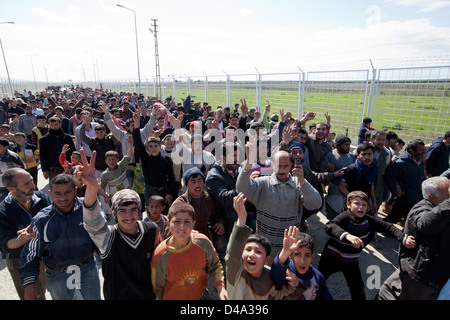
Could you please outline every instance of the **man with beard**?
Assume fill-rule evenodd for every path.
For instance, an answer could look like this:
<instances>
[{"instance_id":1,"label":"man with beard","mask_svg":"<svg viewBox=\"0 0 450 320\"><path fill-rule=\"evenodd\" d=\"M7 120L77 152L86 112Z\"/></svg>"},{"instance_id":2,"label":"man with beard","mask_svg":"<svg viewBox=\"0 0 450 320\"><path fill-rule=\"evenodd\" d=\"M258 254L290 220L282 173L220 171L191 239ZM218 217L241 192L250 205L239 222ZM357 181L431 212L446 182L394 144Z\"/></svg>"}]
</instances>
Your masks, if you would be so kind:
<instances>
[{"instance_id":1,"label":"man with beard","mask_svg":"<svg viewBox=\"0 0 450 320\"><path fill-rule=\"evenodd\" d=\"M5 258L6 264L20 299L24 300L24 289L19 275L20 259L20 254L23 247L28 241L36 236L30 229L31 218L35 216L40 210L51 204L51 199L48 194L40 191L35 191L35 185L31 176L28 172L20 168L13 168L6 170L2 177L2 182L9 191L9 195L0 204L0 248ZM46 283L46 279L42 262L40 265L41 270L39 279L36 281L39 287L41 299L45 299Z\"/></svg>"},{"instance_id":2,"label":"man with beard","mask_svg":"<svg viewBox=\"0 0 450 320\"><path fill-rule=\"evenodd\" d=\"M356 161L347 168L339 184L338 189L341 194L345 197L352 191L363 191L369 198L371 211L374 215L378 209L375 196L375 186L378 175L378 170L374 160L375 147L371 144L367 142L364 142L358 146L356 151L357 157Z\"/></svg>"},{"instance_id":3,"label":"man with beard","mask_svg":"<svg viewBox=\"0 0 450 320\"><path fill-rule=\"evenodd\" d=\"M311 186L304 176L303 166L295 164L295 168L291 171L292 164L289 153L285 151L279 151L274 154L273 161L273 175L261 177L257 179L250 179L250 171L256 155L256 143L251 137L246 146L246 162L238 178L236 185L237 192L242 192L248 200L255 204L257 211L257 228L256 233L265 236L270 241L272 248L272 256L276 257L283 247L284 231L291 226L300 227L303 211L303 206L310 211L320 208L322 203L320 195L317 190Z\"/></svg>"},{"instance_id":4,"label":"man with beard","mask_svg":"<svg viewBox=\"0 0 450 320\"><path fill-rule=\"evenodd\" d=\"M215 232L211 233L213 244L217 251L221 263L225 268L225 256L230 234L237 219L237 214L233 206L233 199L238 193L236 189L236 181L240 166L238 160L239 153L237 144L228 142L224 142L222 148L221 162L216 163L209 172L205 182L207 192L209 193L216 202L219 209L219 214L223 216L224 220L224 228Z\"/></svg>"},{"instance_id":5,"label":"man with beard","mask_svg":"<svg viewBox=\"0 0 450 320\"><path fill-rule=\"evenodd\" d=\"M384 176L384 180L391 193L396 199L392 209L384 220L388 222L395 223L399 222L401 218L406 218L411 208L422 199L421 185L425 178L424 159L426 152L426 148L424 143L421 139L417 139L410 142L406 147L406 152L399 155L395 161L387 169Z\"/></svg>"},{"instance_id":6,"label":"man with beard","mask_svg":"<svg viewBox=\"0 0 450 320\"><path fill-rule=\"evenodd\" d=\"M65 144L69 144L69 148L66 154L66 161L71 162L70 158L72 153L75 149L75 146L72 138L61 129L61 119L55 116L50 118L48 122L49 130L39 141L41 169L43 173L44 178L50 181L55 176L63 172L64 170L59 161L58 157L61 153L62 149Z\"/></svg>"},{"instance_id":7,"label":"man with beard","mask_svg":"<svg viewBox=\"0 0 450 320\"><path fill-rule=\"evenodd\" d=\"M321 171L325 171L332 172L344 169L355 162L355 156L350 153L351 145L351 138L341 134L336 137L335 142L336 148L334 149L325 156L321 163ZM339 191L338 188L341 179L339 177L332 180L329 185L327 194L325 197L325 202L328 219L332 219L344 210L344 203L345 199Z\"/></svg>"},{"instance_id":8,"label":"man with beard","mask_svg":"<svg viewBox=\"0 0 450 320\"><path fill-rule=\"evenodd\" d=\"M387 167L391 162L391 158L389 150L385 146L386 136L386 132L378 129L371 132L371 138L370 136L371 143L375 146L375 150L374 161L376 163L378 170L378 176L377 181L375 187L375 194L377 202L378 208L381 204L383 199L384 184L383 177L385 173Z\"/></svg>"},{"instance_id":9,"label":"man with beard","mask_svg":"<svg viewBox=\"0 0 450 320\"><path fill-rule=\"evenodd\" d=\"M331 118L329 114L325 112L325 116L327 120L327 123L318 123L314 132L314 134L308 136L304 144L309 152L309 165L313 172L320 172L320 164L323 159L325 155L332 151L332 146L327 142L326 138L329 131ZM306 122L315 118L315 113L309 112L304 115L300 121L301 125L305 124ZM322 203L323 205L324 197L324 191L322 183L315 183L311 185L321 194ZM304 218L306 219L313 214L318 212L322 206L317 209L312 211L306 210L304 214ZM308 226L305 221L302 225L303 230L307 230Z\"/></svg>"}]
</instances>

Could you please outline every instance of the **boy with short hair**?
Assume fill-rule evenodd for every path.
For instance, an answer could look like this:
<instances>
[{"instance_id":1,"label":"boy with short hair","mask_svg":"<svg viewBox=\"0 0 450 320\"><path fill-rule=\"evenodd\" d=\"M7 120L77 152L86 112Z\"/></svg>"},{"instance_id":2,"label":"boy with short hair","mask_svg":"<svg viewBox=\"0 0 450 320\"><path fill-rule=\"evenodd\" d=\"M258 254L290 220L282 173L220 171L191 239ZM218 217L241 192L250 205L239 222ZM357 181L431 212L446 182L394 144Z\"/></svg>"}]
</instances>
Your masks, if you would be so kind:
<instances>
[{"instance_id":1,"label":"boy with short hair","mask_svg":"<svg viewBox=\"0 0 450 320\"><path fill-rule=\"evenodd\" d=\"M25 169L33 178L33 182L37 187L38 181L38 170L39 150L36 146L28 143L26 134L22 132L16 132L14 135L16 145L12 151L18 154L24 163L25 165Z\"/></svg>"},{"instance_id":2,"label":"boy with short hair","mask_svg":"<svg viewBox=\"0 0 450 320\"><path fill-rule=\"evenodd\" d=\"M43 114L38 114L36 117L37 124L36 125L32 130L32 144L37 146L39 149L39 139L48 132L47 120L45 115Z\"/></svg>"},{"instance_id":3,"label":"boy with short hair","mask_svg":"<svg viewBox=\"0 0 450 320\"><path fill-rule=\"evenodd\" d=\"M159 228L162 240L163 240L167 237L164 236L165 232L165 225L168 220L167 216L162 213L165 209L165 203L164 198L158 195L152 195L146 204L146 210L147 217L144 218L144 221L151 221L157 224Z\"/></svg>"},{"instance_id":4,"label":"boy with short hair","mask_svg":"<svg viewBox=\"0 0 450 320\"><path fill-rule=\"evenodd\" d=\"M81 164L81 156L80 152L76 151L73 151L70 158L72 162L68 162L66 159L66 154L67 152L70 148L68 144L65 144L62 149L61 153L59 157L59 161L62 167L65 168L65 173L69 173L72 168L76 166ZM67 170L69 172L66 172L66 168Z\"/></svg>"},{"instance_id":5,"label":"boy with short hair","mask_svg":"<svg viewBox=\"0 0 450 320\"><path fill-rule=\"evenodd\" d=\"M151 275L153 288L158 300L199 300L205 295L208 281L209 276L217 290L218 297L222 300L228 299L224 281L222 266L213 245L207 236L197 232L193 232L194 220L194 209L190 204L182 203L171 205L168 215L170 236L159 245L155 250L151 262Z\"/></svg>"},{"instance_id":6,"label":"boy with short hair","mask_svg":"<svg viewBox=\"0 0 450 320\"><path fill-rule=\"evenodd\" d=\"M319 264L318 269L326 279L332 274L336 272L342 271L349 287L351 296L353 300L365 300L365 289L359 266L359 260L360 254L364 247L371 242L376 232L386 233L390 236L395 238L408 248L415 248L415 238L409 235L403 235L402 231L394 225L368 213L369 207L369 198L363 191L351 191L347 197L347 205L348 209L332 220L328 221L325 226L326 233L331 236L325 245Z\"/></svg>"},{"instance_id":7,"label":"boy with short hair","mask_svg":"<svg viewBox=\"0 0 450 320\"><path fill-rule=\"evenodd\" d=\"M19 115L15 113L12 113L11 116L11 122L10 120L9 125L10 133L15 134L13 133L19 132L18 129L19 119Z\"/></svg>"},{"instance_id":8,"label":"boy with short hair","mask_svg":"<svg viewBox=\"0 0 450 320\"><path fill-rule=\"evenodd\" d=\"M258 234L252 234L252 229L245 224L247 217L245 206L246 199L243 193L239 193L233 200L233 205L238 215L238 218L233 228L227 248L227 252L225 258L226 264L227 290L230 300L264 300L281 299L289 296L296 297L300 296L304 288L299 284L298 279L293 273L288 270L278 277L285 277L289 285L284 286L280 289L276 287L271 278L270 273L270 267L266 265L270 262L271 245L267 238Z\"/></svg>"},{"instance_id":9,"label":"boy with short hair","mask_svg":"<svg viewBox=\"0 0 450 320\"><path fill-rule=\"evenodd\" d=\"M315 257L314 248L314 241L310 235L306 233L301 233L297 227L293 226L285 230L283 248L279 255L273 261L271 269L271 274L273 282L280 286L285 285L286 281L284 275L288 269L299 278L299 282L307 289L298 300L332 300L333 298L327 286L326 281L322 274L311 264Z\"/></svg>"},{"instance_id":10,"label":"boy with short hair","mask_svg":"<svg viewBox=\"0 0 450 320\"><path fill-rule=\"evenodd\" d=\"M144 145L142 141L139 128L135 128L133 131L133 138L134 138L136 154L142 162L143 171L145 179L144 196L146 201L152 195L157 194L163 197L166 203L170 206L178 193L178 186L176 185L172 159L169 157L161 154L161 140L156 137L152 137L148 138Z\"/></svg>"},{"instance_id":11,"label":"boy with short hair","mask_svg":"<svg viewBox=\"0 0 450 320\"><path fill-rule=\"evenodd\" d=\"M84 150L80 150L83 164L77 174L88 188L83 203L83 220L85 228L98 248L102 259L103 289L105 300L151 300L155 298L149 273L151 273L150 260L154 250L160 242L160 237L158 228L154 223L141 221L139 219L141 203L137 193L128 189L118 191L112 198L111 211L117 223L110 226L101 212L97 197L98 183L94 166L97 151L93 151L90 163L87 161Z\"/></svg>"},{"instance_id":12,"label":"boy with short hair","mask_svg":"<svg viewBox=\"0 0 450 320\"><path fill-rule=\"evenodd\" d=\"M115 151L110 150L105 153L105 161L108 167L101 175L100 182L100 186L99 193L104 199L106 204L110 204L110 198L118 191L123 189L130 188L130 186L126 177L126 172L127 166L133 154L133 138L130 134L127 138L127 142L128 146L127 150L127 154L119 162L119 154Z\"/></svg>"}]
</instances>

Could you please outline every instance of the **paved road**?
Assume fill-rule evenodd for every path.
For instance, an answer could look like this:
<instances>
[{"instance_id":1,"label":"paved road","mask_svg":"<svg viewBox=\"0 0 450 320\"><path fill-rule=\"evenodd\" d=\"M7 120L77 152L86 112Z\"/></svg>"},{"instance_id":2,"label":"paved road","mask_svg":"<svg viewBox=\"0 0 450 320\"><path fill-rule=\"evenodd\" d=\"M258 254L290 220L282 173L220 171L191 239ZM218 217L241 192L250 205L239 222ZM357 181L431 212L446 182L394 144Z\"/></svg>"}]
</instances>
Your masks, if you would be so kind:
<instances>
[{"instance_id":1,"label":"paved road","mask_svg":"<svg viewBox=\"0 0 450 320\"><path fill-rule=\"evenodd\" d=\"M396 270L397 265L398 241L392 238L386 237L379 235L379 241L383 246L382 250L377 250L370 246L364 249L361 255L360 262L360 267L364 281L366 282L366 297L370 300L374 298L378 291L379 286ZM318 214L311 216L308 220L309 227L308 232L314 238L316 255L313 265L317 267L319 262L321 253L328 238L324 231L324 225L327 221L326 216L320 212ZM8 271L3 260L0 260L0 300L19 300ZM330 290L333 296L337 300L350 300L350 296L348 287L342 273L335 273L327 281ZM48 189L47 182L40 174L38 186L42 190ZM51 299L50 295L47 292L47 298Z\"/></svg>"}]
</instances>

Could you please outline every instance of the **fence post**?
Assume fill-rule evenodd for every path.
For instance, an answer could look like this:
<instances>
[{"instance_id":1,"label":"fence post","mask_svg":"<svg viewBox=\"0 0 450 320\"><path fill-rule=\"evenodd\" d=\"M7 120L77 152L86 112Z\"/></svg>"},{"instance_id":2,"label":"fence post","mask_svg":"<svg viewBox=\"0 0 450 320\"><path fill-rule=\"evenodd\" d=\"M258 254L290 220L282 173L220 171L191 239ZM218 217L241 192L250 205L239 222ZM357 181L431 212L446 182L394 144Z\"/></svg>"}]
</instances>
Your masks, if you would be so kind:
<instances>
[{"instance_id":1,"label":"fence post","mask_svg":"<svg viewBox=\"0 0 450 320\"><path fill-rule=\"evenodd\" d=\"M173 99L176 100L176 82L174 78L172 79L173 81Z\"/></svg>"},{"instance_id":2,"label":"fence post","mask_svg":"<svg viewBox=\"0 0 450 320\"><path fill-rule=\"evenodd\" d=\"M376 90L377 92L378 88L378 83L376 88L375 89L376 77L377 70L373 68L372 69L372 78L370 92L369 97L369 101L368 106L367 115L363 114L365 113L365 105L364 108L361 121L362 123L363 118L371 115L373 106L374 106L374 95ZM375 96L375 102L376 100L376 94Z\"/></svg>"},{"instance_id":3,"label":"fence post","mask_svg":"<svg viewBox=\"0 0 450 320\"><path fill-rule=\"evenodd\" d=\"M262 106L262 76L259 72L257 68L255 68L255 69L257 73L257 79L258 83L257 90L257 105L260 109Z\"/></svg>"},{"instance_id":4,"label":"fence post","mask_svg":"<svg viewBox=\"0 0 450 320\"><path fill-rule=\"evenodd\" d=\"M231 89L230 76L226 73L225 73L227 77L226 84L226 106L231 108L230 103L231 105Z\"/></svg>"},{"instance_id":5,"label":"fence post","mask_svg":"<svg viewBox=\"0 0 450 320\"><path fill-rule=\"evenodd\" d=\"M298 97L297 114L297 118L300 119L303 114L303 103L304 99L305 79L305 74L299 67L297 68L301 71L299 74L299 86Z\"/></svg>"},{"instance_id":6,"label":"fence post","mask_svg":"<svg viewBox=\"0 0 450 320\"><path fill-rule=\"evenodd\" d=\"M371 95L374 97L371 97L371 102L369 106L369 109L366 116L373 117L373 114L376 107L376 103L377 99L379 85L380 75L380 71L382 70L378 70L374 69L373 72L372 86L371 91ZM378 72L378 77L377 75Z\"/></svg>"}]
</instances>

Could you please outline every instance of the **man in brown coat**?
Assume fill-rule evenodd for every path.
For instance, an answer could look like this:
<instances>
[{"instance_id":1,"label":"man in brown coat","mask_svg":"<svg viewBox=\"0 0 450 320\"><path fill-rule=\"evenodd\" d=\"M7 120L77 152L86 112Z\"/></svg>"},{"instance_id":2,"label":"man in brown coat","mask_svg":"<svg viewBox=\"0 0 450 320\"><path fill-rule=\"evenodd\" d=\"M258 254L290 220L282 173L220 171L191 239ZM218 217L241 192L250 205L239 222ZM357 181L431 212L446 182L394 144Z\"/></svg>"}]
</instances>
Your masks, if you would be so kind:
<instances>
[{"instance_id":1,"label":"man in brown coat","mask_svg":"<svg viewBox=\"0 0 450 320\"><path fill-rule=\"evenodd\" d=\"M204 189L205 177L201 170L197 167L193 167L185 172L184 177L184 182L187 187L187 191L176 199L173 204L178 203L187 203L191 204L195 211L195 224L194 229L201 233L202 233L209 237L211 236L208 225L212 226L216 233L221 234L225 231L223 226L224 218L219 215L216 209L216 203L210 195Z\"/></svg>"}]
</instances>

